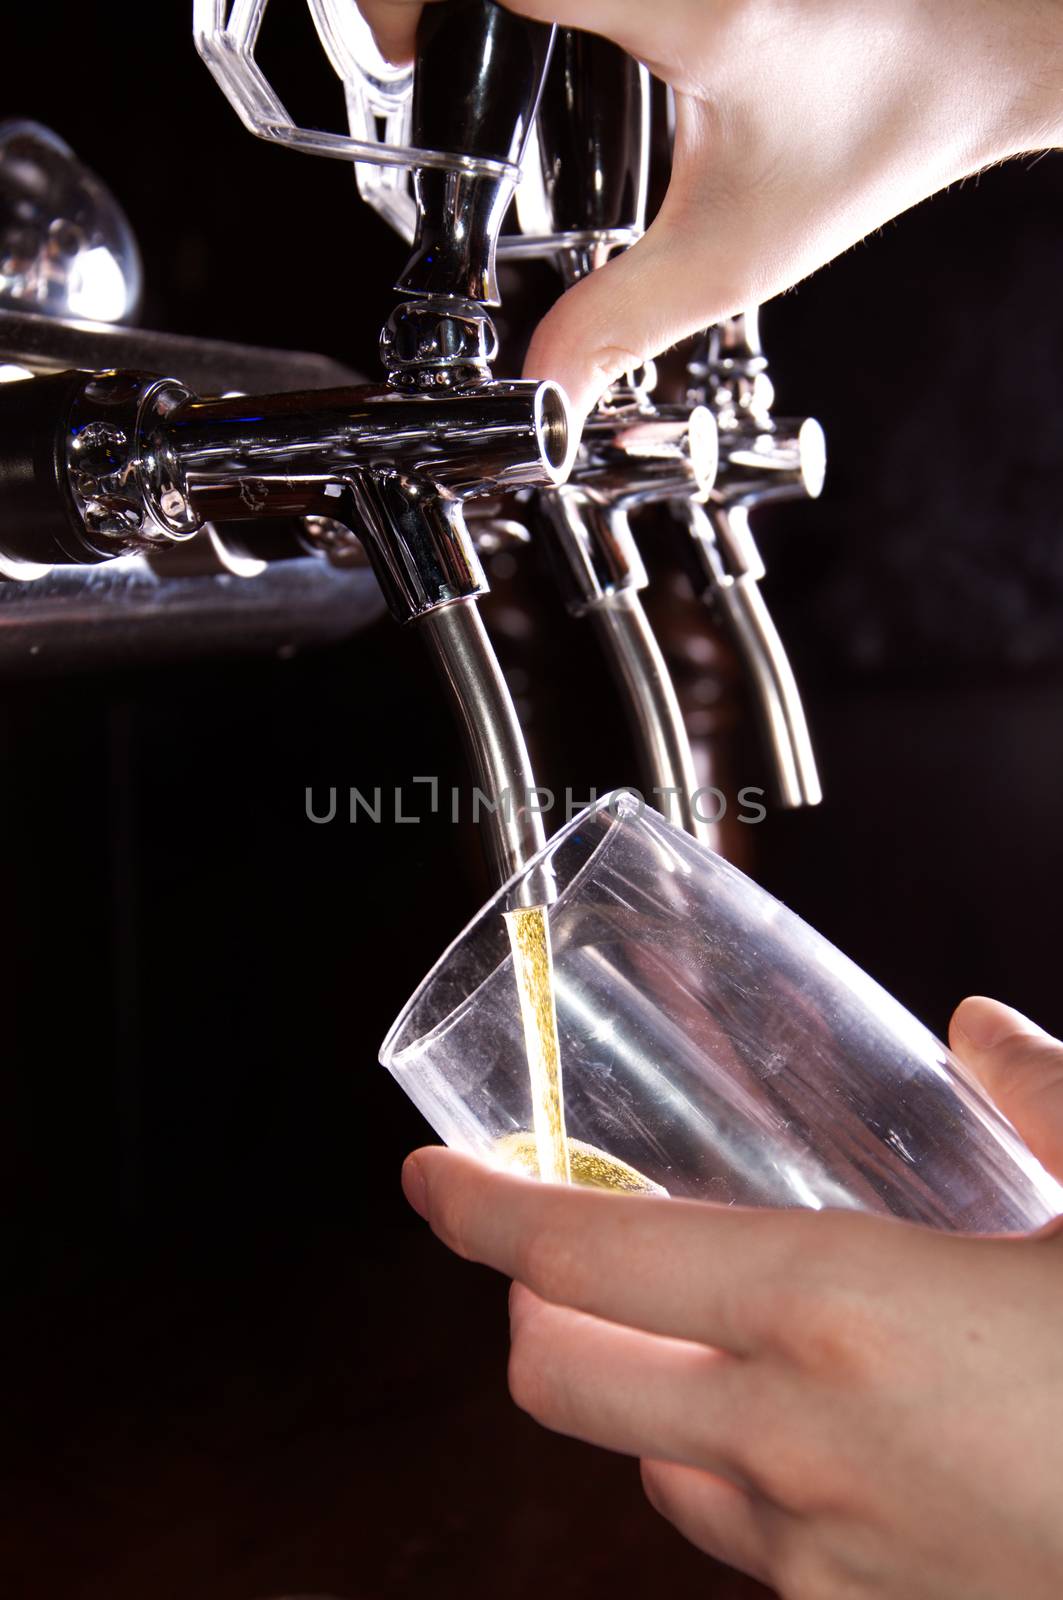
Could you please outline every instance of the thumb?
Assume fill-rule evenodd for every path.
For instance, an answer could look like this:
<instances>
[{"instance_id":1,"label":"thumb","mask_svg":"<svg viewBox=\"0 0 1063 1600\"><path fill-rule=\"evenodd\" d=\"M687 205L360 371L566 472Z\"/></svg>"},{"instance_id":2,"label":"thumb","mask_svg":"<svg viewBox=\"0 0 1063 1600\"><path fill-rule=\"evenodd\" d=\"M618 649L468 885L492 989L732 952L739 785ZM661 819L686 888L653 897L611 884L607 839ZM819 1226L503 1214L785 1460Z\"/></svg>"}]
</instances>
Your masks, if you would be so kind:
<instances>
[{"instance_id":1,"label":"thumb","mask_svg":"<svg viewBox=\"0 0 1063 1600\"><path fill-rule=\"evenodd\" d=\"M567 391L575 412L584 417L613 381L680 340L743 308L750 300L741 288L715 281L701 247L702 221L682 223L686 207L666 200L658 216L641 240L569 289L550 310L536 329L525 362L525 376L557 381Z\"/></svg>"},{"instance_id":2,"label":"thumb","mask_svg":"<svg viewBox=\"0 0 1063 1600\"><path fill-rule=\"evenodd\" d=\"M1063 1180L1063 1045L1019 1012L997 1001L980 996L965 999L955 1011L950 1026L950 1045L1046 1168Z\"/></svg>"},{"instance_id":3,"label":"thumb","mask_svg":"<svg viewBox=\"0 0 1063 1600\"><path fill-rule=\"evenodd\" d=\"M654 222L634 245L570 288L538 325L525 362L525 376L554 379L567 390L575 410L585 415L614 380L681 340L782 290L802 274L793 252L779 245L786 213L797 205L785 188L782 196L762 197L746 173L747 154L723 135L712 112L686 95L676 93L676 138L669 186Z\"/></svg>"},{"instance_id":4,"label":"thumb","mask_svg":"<svg viewBox=\"0 0 1063 1600\"><path fill-rule=\"evenodd\" d=\"M381 53L387 61L397 65L413 61L418 24L422 7L420 0L359 0L359 9L370 28Z\"/></svg>"}]
</instances>

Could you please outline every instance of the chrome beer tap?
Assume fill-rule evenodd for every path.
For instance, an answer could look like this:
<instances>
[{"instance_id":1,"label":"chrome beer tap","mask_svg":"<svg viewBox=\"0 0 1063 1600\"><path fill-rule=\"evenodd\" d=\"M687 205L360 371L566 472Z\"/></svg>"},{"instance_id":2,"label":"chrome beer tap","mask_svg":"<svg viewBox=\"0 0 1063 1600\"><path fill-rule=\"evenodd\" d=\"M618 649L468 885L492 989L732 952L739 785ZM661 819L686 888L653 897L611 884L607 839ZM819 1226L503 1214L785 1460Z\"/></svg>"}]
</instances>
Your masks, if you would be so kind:
<instances>
[{"instance_id":1,"label":"chrome beer tap","mask_svg":"<svg viewBox=\"0 0 1063 1600\"><path fill-rule=\"evenodd\" d=\"M494 250L549 56L553 30L516 17L488 0L451 0L426 8L419 35L411 129L427 164L413 166L417 226L413 253L397 287L403 298L381 334L387 384L204 400L174 379L133 371L69 372L0 387L0 553L17 563L97 564L134 551L157 550L189 540L207 525L306 516L334 541L339 528L364 549L395 618L422 633L451 696L477 782L489 801L484 832L492 874L502 883L545 842L523 735L475 603L488 589L462 510L476 496L561 481L570 463L569 413L563 392L553 383L495 382L489 369L496 341L486 305L495 303ZM524 892L536 905L548 897L548 886L528 882Z\"/></svg>"},{"instance_id":2,"label":"chrome beer tap","mask_svg":"<svg viewBox=\"0 0 1063 1600\"><path fill-rule=\"evenodd\" d=\"M820 496L824 482L826 454L822 428L814 419L792 420L772 417L774 394L760 340L758 311L755 307L708 331L698 342L688 365L690 400L711 405L719 426L720 468L713 490L704 504L678 499L673 510L691 533L695 584L727 626L745 664L772 759L779 800L786 807L819 804L822 792L803 704L790 662L759 587L766 571L750 526L750 515L757 507L774 502Z\"/></svg>"},{"instance_id":3,"label":"chrome beer tap","mask_svg":"<svg viewBox=\"0 0 1063 1600\"><path fill-rule=\"evenodd\" d=\"M713 828L696 811L697 784L691 747L671 677L639 596L649 581L630 525L630 514L650 504L705 498L716 472L716 426L706 406L656 406L650 397L656 374L650 364L611 388L588 419L567 484L536 495L537 521L548 535L571 613L592 618L629 711L656 803L695 836L710 842ZM521 226L548 239L561 274L569 284L605 262L613 249L636 238L644 226L649 126L649 80L647 70L608 40L561 28L540 107L538 133L543 179L537 217L533 201L521 201Z\"/></svg>"}]
</instances>

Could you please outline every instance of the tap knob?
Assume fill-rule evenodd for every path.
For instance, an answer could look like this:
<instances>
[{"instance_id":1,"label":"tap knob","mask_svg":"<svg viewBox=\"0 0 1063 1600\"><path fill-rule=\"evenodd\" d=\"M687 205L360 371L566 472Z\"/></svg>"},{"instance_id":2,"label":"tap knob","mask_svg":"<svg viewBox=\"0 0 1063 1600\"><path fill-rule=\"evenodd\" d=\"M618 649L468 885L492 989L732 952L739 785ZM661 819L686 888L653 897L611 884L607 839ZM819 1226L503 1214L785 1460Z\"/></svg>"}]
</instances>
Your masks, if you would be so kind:
<instances>
[{"instance_id":1,"label":"tap knob","mask_svg":"<svg viewBox=\"0 0 1063 1600\"><path fill-rule=\"evenodd\" d=\"M567 242L556 254L562 274L571 282L605 262L618 237L636 238L644 229L649 155L649 76L647 69L608 39L569 28L560 28L546 78L537 123L543 183L541 232Z\"/></svg>"},{"instance_id":2,"label":"tap knob","mask_svg":"<svg viewBox=\"0 0 1063 1600\"><path fill-rule=\"evenodd\" d=\"M413 252L396 286L400 292L420 296L451 296L489 305L499 304L495 267L496 239L514 192L513 167L519 165L537 109L554 36L554 28L518 16L490 0L447 0L424 7L418 30L411 133L417 145L454 153L452 170L424 167L413 170L417 221ZM476 171L462 171L462 157L475 158ZM498 164L497 172L483 172L484 161Z\"/></svg>"},{"instance_id":3,"label":"tap knob","mask_svg":"<svg viewBox=\"0 0 1063 1600\"><path fill-rule=\"evenodd\" d=\"M729 509L740 507L750 510L769 503L820 498L826 475L826 443L823 430L816 418L749 420L731 427L721 426L719 436L719 469L713 491L715 503Z\"/></svg>"}]
</instances>

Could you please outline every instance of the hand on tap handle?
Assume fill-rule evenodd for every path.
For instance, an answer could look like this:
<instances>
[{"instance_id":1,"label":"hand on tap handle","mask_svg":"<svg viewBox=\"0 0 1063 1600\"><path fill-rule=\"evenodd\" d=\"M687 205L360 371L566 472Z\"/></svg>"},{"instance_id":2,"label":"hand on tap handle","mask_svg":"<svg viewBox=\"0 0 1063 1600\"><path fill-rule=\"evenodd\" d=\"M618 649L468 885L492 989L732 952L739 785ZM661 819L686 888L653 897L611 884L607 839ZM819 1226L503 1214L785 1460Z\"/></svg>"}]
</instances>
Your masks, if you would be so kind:
<instances>
[{"instance_id":1,"label":"hand on tap handle","mask_svg":"<svg viewBox=\"0 0 1063 1600\"><path fill-rule=\"evenodd\" d=\"M1005 158L1063 142L1063 7L1051 0L939 0L923 5L903 0L666 0L651 6L633 0L508 0L513 11L605 34L646 63L676 92L677 125L672 179L662 210L642 240L602 270L574 286L543 321L529 350L527 371L560 381L583 412L620 373L692 332L786 289L899 213L951 183ZM419 7L407 0L363 0L363 8L387 53L409 56Z\"/></svg>"}]
</instances>

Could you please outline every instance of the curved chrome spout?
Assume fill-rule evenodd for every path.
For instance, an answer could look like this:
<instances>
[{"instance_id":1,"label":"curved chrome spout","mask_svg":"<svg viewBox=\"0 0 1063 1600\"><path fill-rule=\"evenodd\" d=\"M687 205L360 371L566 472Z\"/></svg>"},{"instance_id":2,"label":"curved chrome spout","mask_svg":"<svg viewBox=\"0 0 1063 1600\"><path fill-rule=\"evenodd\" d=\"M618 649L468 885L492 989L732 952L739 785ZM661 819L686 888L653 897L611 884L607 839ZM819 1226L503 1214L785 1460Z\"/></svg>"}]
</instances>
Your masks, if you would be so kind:
<instances>
[{"instance_id":1,"label":"curved chrome spout","mask_svg":"<svg viewBox=\"0 0 1063 1600\"><path fill-rule=\"evenodd\" d=\"M742 656L754 693L757 709L772 757L779 802L787 808L818 805L822 798L822 788L801 695L785 649L759 586L765 571L751 533L747 507L689 504L677 509L689 528L705 575L707 596L720 612Z\"/></svg>"},{"instance_id":2,"label":"curved chrome spout","mask_svg":"<svg viewBox=\"0 0 1063 1600\"><path fill-rule=\"evenodd\" d=\"M697 780L690 742L672 679L639 595L649 580L630 526L627 504L645 504L654 498L652 472L641 496L635 491L639 483L638 468L629 468L613 504L600 495L601 479L593 465L588 471L597 491L589 494L582 484L582 452L571 483L536 497L541 531L546 532L566 604L573 615L591 617L625 702L656 806L693 836L710 845L716 842L716 830L696 809ZM671 456L659 482L673 482L679 468L676 458ZM687 464L688 488L696 476Z\"/></svg>"},{"instance_id":3,"label":"curved chrome spout","mask_svg":"<svg viewBox=\"0 0 1063 1600\"><path fill-rule=\"evenodd\" d=\"M502 884L525 867L546 841L529 755L511 698L475 602L464 600L434 609L419 620L418 629L426 639L457 716L465 751L479 789L478 804L490 819L486 839L489 865L496 882ZM546 868L540 875L523 880L515 904L544 905L555 897Z\"/></svg>"},{"instance_id":4,"label":"curved chrome spout","mask_svg":"<svg viewBox=\"0 0 1063 1600\"><path fill-rule=\"evenodd\" d=\"M707 603L716 609L732 634L751 683L772 762L779 803L790 808L820 803L822 791L802 699L789 659L759 587L766 572L750 526L750 512L763 504L820 496L825 478L826 450L822 427L812 418L797 421L771 416L774 394L760 340L758 312L755 308L711 330L702 338L688 364L691 399L709 400L715 408L720 432L720 471L707 505L676 504L676 514L692 534L695 578Z\"/></svg>"},{"instance_id":5,"label":"curved chrome spout","mask_svg":"<svg viewBox=\"0 0 1063 1600\"><path fill-rule=\"evenodd\" d=\"M691 746L672 677L637 590L620 590L610 601L589 613L622 692L654 790L653 802L657 810L701 842L714 846L717 842L716 826L698 813L696 802L698 783Z\"/></svg>"}]
</instances>

